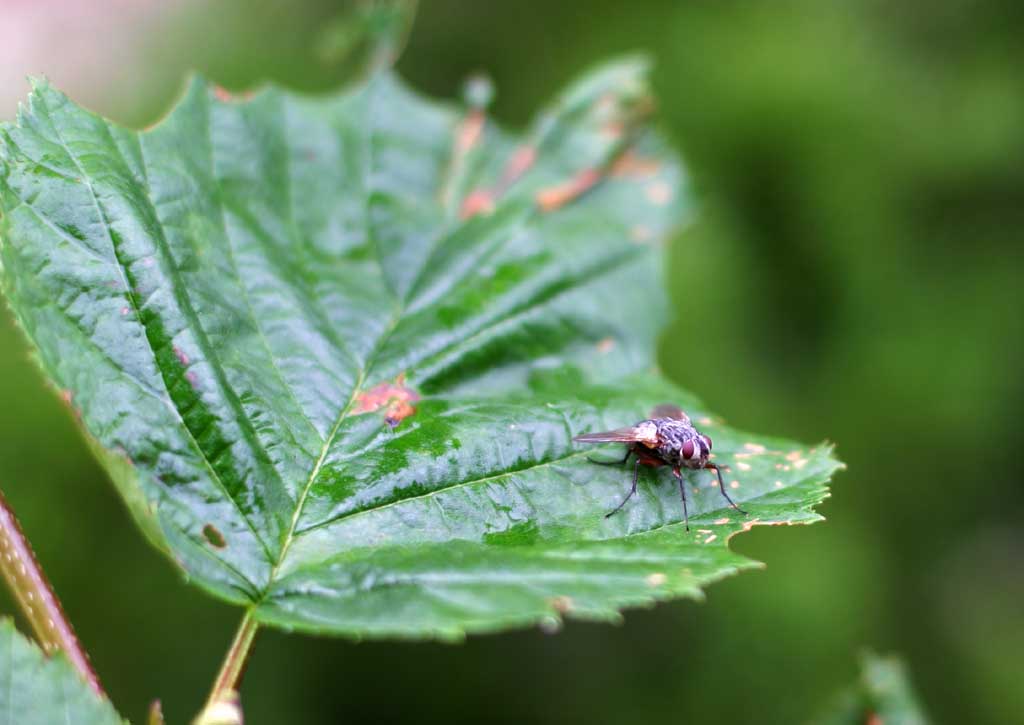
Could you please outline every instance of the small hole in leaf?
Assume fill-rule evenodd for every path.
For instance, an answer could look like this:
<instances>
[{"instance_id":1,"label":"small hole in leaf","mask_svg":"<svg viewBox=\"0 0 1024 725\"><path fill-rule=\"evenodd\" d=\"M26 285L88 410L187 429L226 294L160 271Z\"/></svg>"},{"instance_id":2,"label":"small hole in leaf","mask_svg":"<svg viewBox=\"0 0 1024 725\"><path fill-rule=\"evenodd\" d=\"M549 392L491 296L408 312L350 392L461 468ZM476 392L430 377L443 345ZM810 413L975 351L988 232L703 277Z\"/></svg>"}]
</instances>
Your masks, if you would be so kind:
<instances>
[{"instance_id":1,"label":"small hole in leaf","mask_svg":"<svg viewBox=\"0 0 1024 725\"><path fill-rule=\"evenodd\" d=\"M220 549L226 547L226 540L220 531L214 526L208 523L203 527L202 532L207 542L216 548Z\"/></svg>"}]
</instances>

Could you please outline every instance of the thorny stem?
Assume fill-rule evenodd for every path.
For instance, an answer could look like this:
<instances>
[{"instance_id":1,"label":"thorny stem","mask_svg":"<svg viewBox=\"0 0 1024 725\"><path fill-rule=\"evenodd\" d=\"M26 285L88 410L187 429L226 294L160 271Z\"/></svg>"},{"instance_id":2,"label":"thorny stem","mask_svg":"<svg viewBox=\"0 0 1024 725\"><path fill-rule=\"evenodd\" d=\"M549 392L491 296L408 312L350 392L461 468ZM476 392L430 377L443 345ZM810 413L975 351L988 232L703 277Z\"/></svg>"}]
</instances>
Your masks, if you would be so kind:
<instances>
[{"instance_id":1,"label":"thorny stem","mask_svg":"<svg viewBox=\"0 0 1024 725\"><path fill-rule=\"evenodd\" d=\"M0 493L0 569L21 610L30 624L45 653L49 655L62 650L73 666L97 694L105 697L97 675L92 668L87 655L80 645L55 593L50 585L1 490Z\"/></svg>"},{"instance_id":2,"label":"thorny stem","mask_svg":"<svg viewBox=\"0 0 1024 725\"><path fill-rule=\"evenodd\" d=\"M204 712L208 711L220 703L233 700L236 694L245 669L258 627L251 610L246 612L240 624L233 641L225 657L206 704Z\"/></svg>"}]
</instances>

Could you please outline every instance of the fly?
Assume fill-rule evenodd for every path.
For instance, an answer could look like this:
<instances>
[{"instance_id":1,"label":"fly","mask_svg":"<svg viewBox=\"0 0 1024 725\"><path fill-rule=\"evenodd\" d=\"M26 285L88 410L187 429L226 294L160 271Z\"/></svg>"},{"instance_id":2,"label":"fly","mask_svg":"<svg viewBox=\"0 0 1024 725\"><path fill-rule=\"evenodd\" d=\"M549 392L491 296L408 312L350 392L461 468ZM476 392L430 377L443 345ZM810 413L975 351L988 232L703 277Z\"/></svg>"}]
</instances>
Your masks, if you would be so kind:
<instances>
[{"instance_id":1,"label":"fly","mask_svg":"<svg viewBox=\"0 0 1024 725\"><path fill-rule=\"evenodd\" d=\"M677 405L665 404L656 407L651 413L649 418L634 425L609 431L590 433L574 437L574 441L587 443L619 442L628 444L626 455L621 461L606 462L589 459L593 462L603 464L625 464L631 456L636 456L631 489L619 505L607 514L607 518L618 512L637 491L639 465L655 467L670 466L679 486L686 528L689 532L686 494L681 468L713 470L718 478L719 490L729 505L741 513L746 514L728 495L723 481L720 467L708 460L712 447L711 438L694 427L689 418Z\"/></svg>"}]
</instances>

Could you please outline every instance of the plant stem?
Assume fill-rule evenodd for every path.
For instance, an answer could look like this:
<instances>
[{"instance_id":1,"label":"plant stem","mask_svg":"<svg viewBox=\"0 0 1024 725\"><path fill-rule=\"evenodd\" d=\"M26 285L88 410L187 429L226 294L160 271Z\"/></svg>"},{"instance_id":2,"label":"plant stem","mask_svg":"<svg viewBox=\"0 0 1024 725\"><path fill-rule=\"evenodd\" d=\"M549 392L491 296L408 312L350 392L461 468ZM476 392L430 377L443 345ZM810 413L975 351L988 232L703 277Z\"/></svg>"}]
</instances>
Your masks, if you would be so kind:
<instances>
[{"instance_id":1,"label":"plant stem","mask_svg":"<svg viewBox=\"0 0 1024 725\"><path fill-rule=\"evenodd\" d=\"M206 704L207 709L219 702L232 697L237 691L246 666L258 627L250 609L243 618L225 658Z\"/></svg>"},{"instance_id":2,"label":"plant stem","mask_svg":"<svg viewBox=\"0 0 1024 725\"><path fill-rule=\"evenodd\" d=\"M63 651L71 663L98 695L105 696L96 673L92 668L87 655L80 645L55 593L50 585L1 490L0 492L0 570L45 653L49 655L57 651Z\"/></svg>"}]
</instances>

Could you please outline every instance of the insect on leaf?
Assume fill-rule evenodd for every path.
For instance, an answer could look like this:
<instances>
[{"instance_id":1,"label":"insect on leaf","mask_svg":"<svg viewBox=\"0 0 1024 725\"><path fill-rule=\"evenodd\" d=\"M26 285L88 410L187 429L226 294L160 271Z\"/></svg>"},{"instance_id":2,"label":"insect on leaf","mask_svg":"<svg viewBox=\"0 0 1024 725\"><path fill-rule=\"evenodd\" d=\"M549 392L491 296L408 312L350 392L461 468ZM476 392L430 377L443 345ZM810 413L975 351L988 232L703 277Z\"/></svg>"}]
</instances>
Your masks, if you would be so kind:
<instances>
[{"instance_id":1,"label":"insect on leaf","mask_svg":"<svg viewBox=\"0 0 1024 725\"><path fill-rule=\"evenodd\" d=\"M651 108L644 61L630 58L599 68L563 92L523 134L509 134L490 121L479 103L463 107L426 100L387 71L336 95L310 97L271 88L241 100L195 80L167 119L146 132L129 131L85 111L43 82L36 85L16 124L0 128L0 254L3 289L46 374L72 408L140 526L200 587L251 610L258 622L352 636L451 637L533 623L556 624L565 615L612 621L622 607L699 593L702 585L756 564L729 551L726 539L754 524L811 522L837 464L828 449L754 437L725 427L693 397L651 373L656 336L667 319L660 245L691 208L686 180L674 156L646 124ZM631 425L664 400L676 402L714 438L718 461L732 465L731 494L751 515L725 510L708 474L691 476L690 533L683 530L677 489L656 471L643 471L640 494L617 517L603 518L628 487L628 470L591 464L572 436Z\"/></svg>"}]
</instances>

